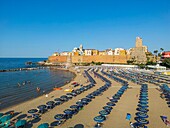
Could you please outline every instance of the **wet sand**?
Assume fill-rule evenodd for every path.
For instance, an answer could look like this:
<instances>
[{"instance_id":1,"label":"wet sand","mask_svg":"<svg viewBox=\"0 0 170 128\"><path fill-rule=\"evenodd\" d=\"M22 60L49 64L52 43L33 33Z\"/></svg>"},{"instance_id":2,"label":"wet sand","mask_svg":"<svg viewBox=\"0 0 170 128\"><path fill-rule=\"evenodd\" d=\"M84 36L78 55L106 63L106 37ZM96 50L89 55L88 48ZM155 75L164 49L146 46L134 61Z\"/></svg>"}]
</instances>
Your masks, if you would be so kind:
<instances>
[{"instance_id":1,"label":"wet sand","mask_svg":"<svg viewBox=\"0 0 170 128\"><path fill-rule=\"evenodd\" d=\"M107 119L103 124L102 128L130 128L129 123L130 122L124 118L126 118L126 114L129 113L132 115L131 122L135 122L134 118L137 111L136 108L137 108L138 100L139 98L135 95L139 94L140 90L140 85L139 85L129 82L129 86L132 87L126 90L119 101L117 102ZM122 86L118 83L109 78L108 79L112 81L112 86L107 90L100 96L98 96L94 99L87 105L76 115L75 115L70 119L60 126L56 126L62 128L74 127L76 123L77 124L82 124L87 128L94 128L92 127L96 124L93 119L93 118L98 115L99 111L102 110L102 107L105 106L108 101L107 97L110 97L114 95L121 87ZM152 84L148 84L149 104L149 113L148 111L149 119L148 117L149 123L147 126L150 128L167 128L167 127L163 122L160 117L160 116L164 115L168 117L169 121L170 119L170 109L167 104L165 100L160 98L160 92L155 88L159 88L158 87ZM67 109L71 105L75 104L79 99L83 98L88 94L92 92L100 87L105 84L104 82L90 74L96 81L97 83L94 87L77 96L65 103L61 105L55 107L54 109L50 110L41 116L40 119L37 123L33 123L33 128L36 128L39 124L44 123L48 123L50 124L55 121L54 116L57 114L63 113L63 110ZM44 96L39 97L35 99L4 110L1 112L5 112L11 110L15 110L15 112L22 112L20 115L28 113L26 112L32 108L36 108L39 105L44 104L48 101L52 100L66 93L66 92L62 91L67 88L72 84L70 83L62 87L64 89L62 90L54 91L49 94L48 98ZM85 85L90 84L85 82L88 80L82 76L83 69L81 72L75 74L77 75L74 80ZM18 116L14 117L15 118Z\"/></svg>"}]
</instances>

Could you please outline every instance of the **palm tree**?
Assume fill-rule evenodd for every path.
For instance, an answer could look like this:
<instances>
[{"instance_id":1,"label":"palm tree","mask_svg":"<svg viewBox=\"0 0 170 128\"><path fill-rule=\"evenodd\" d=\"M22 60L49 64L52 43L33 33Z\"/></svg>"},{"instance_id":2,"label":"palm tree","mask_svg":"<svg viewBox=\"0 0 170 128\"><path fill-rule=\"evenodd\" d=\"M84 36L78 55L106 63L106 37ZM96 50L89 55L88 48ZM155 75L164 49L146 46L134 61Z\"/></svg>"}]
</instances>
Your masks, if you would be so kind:
<instances>
[{"instance_id":1,"label":"palm tree","mask_svg":"<svg viewBox=\"0 0 170 128\"><path fill-rule=\"evenodd\" d=\"M157 61L157 56L158 50L154 50L154 52L156 59L156 63Z\"/></svg>"},{"instance_id":2,"label":"palm tree","mask_svg":"<svg viewBox=\"0 0 170 128\"><path fill-rule=\"evenodd\" d=\"M163 52L165 50L162 48L159 49Z\"/></svg>"}]
</instances>

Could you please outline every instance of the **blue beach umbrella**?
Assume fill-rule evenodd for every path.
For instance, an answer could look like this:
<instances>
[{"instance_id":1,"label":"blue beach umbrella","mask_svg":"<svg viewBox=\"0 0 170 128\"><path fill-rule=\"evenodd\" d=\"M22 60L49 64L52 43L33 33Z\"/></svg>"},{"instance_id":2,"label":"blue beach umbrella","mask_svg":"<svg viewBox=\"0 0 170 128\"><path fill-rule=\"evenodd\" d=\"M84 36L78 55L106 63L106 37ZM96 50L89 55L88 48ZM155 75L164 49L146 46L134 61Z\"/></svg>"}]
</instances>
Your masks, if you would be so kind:
<instances>
[{"instance_id":1,"label":"blue beach umbrella","mask_svg":"<svg viewBox=\"0 0 170 128\"><path fill-rule=\"evenodd\" d=\"M1 113L0 113L0 118L5 114Z\"/></svg>"},{"instance_id":2,"label":"blue beach umbrella","mask_svg":"<svg viewBox=\"0 0 170 128\"><path fill-rule=\"evenodd\" d=\"M65 115L63 114L58 114L54 116L55 119L59 121L65 119Z\"/></svg>"},{"instance_id":3,"label":"blue beach umbrella","mask_svg":"<svg viewBox=\"0 0 170 128\"><path fill-rule=\"evenodd\" d=\"M74 112L70 109L67 109L63 111L65 114L72 115L73 113Z\"/></svg>"},{"instance_id":4,"label":"blue beach umbrella","mask_svg":"<svg viewBox=\"0 0 170 128\"><path fill-rule=\"evenodd\" d=\"M115 106L115 103L111 102L108 102L107 105L110 106Z\"/></svg>"},{"instance_id":5,"label":"blue beach umbrella","mask_svg":"<svg viewBox=\"0 0 170 128\"><path fill-rule=\"evenodd\" d=\"M134 119L139 123L145 125L145 124L149 124L149 121L143 118L137 117Z\"/></svg>"},{"instance_id":6,"label":"blue beach umbrella","mask_svg":"<svg viewBox=\"0 0 170 128\"><path fill-rule=\"evenodd\" d=\"M144 118L148 118L148 115L144 112L137 112L136 115L137 117Z\"/></svg>"},{"instance_id":7,"label":"blue beach umbrella","mask_svg":"<svg viewBox=\"0 0 170 128\"><path fill-rule=\"evenodd\" d=\"M4 116L3 115L0 119L0 123L1 122L3 123L11 119L12 116L9 114Z\"/></svg>"},{"instance_id":8,"label":"blue beach umbrella","mask_svg":"<svg viewBox=\"0 0 170 128\"><path fill-rule=\"evenodd\" d=\"M149 110L145 108L141 107L137 108L138 111L143 112L148 112Z\"/></svg>"},{"instance_id":9,"label":"blue beach umbrella","mask_svg":"<svg viewBox=\"0 0 170 128\"><path fill-rule=\"evenodd\" d=\"M98 123L101 123L106 120L106 117L101 115L94 117L94 121Z\"/></svg>"},{"instance_id":10,"label":"blue beach umbrella","mask_svg":"<svg viewBox=\"0 0 170 128\"><path fill-rule=\"evenodd\" d=\"M142 101L144 100L138 102L141 104L148 104L148 102L146 101Z\"/></svg>"},{"instance_id":11,"label":"blue beach umbrella","mask_svg":"<svg viewBox=\"0 0 170 128\"><path fill-rule=\"evenodd\" d=\"M29 114L33 114L37 112L39 110L35 109L32 109L28 111Z\"/></svg>"},{"instance_id":12,"label":"blue beach umbrella","mask_svg":"<svg viewBox=\"0 0 170 128\"><path fill-rule=\"evenodd\" d=\"M61 103L61 99L59 98L55 98L54 101L60 101Z\"/></svg>"},{"instance_id":13,"label":"blue beach umbrella","mask_svg":"<svg viewBox=\"0 0 170 128\"><path fill-rule=\"evenodd\" d=\"M68 97L65 95L63 95L59 98L63 101L68 101Z\"/></svg>"},{"instance_id":14,"label":"blue beach umbrella","mask_svg":"<svg viewBox=\"0 0 170 128\"><path fill-rule=\"evenodd\" d=\"M37 107L38 109L42 110L46 109L47 106L45 105L41 105Z\"/></svg>"},{"instance_id":15,"label":"blue beach umbrella","mask_svg":"<svg viewBox=\"0 0 170 128\"><path fill-rule=\"evenodd\" d=\"M44 124L40 124L37 128L49 128L49 124L47 123L42 123Z\"/></svg>"},{"instance_id":16,"label":"blue beach umbrella","mask_svg":"<svg viewBox=\"0 0 170 128\"><path fill-rule=\"evenodd\" d=\"M110 112L113 108L110 106L104 106L103 109L105 110L109 110Z\"/></svg>"},{"instance_id":17,"label":"blue beach umbrella","mask_svg":"<svg viewBox=\"0 0 170 128\"><path fill-rule=\"evenodd\" d=\"M111 114L106 110L101 110L99 113L100 115L105 116L109 114Z\"/></svg>"},{"instance_id":18,"label":"blue beach umbrella","mask_svg":"<svg viewBox=\"0 0 170 128\"><path fill-rule=\"evenodd\" d=\"M27 125L26 124L26 120L19 120L15 123L15 127L19 127Z\"/></svg>"},{"instance_id":19,"label":"blue beach umbrella","mask_svg":"<svg viewBox=\"0 0 170 128\"><path fill-rule=\"evenodd\" d=\"M144 108L148 108L148 105L146 104L140 104L142 103L138 104L138 106Z\"/></svg>"},{"instance_id":20,"label":"blue beach umbrella","mask_svg":"<svg viewBox=\"0 0 170 128\"><path fill-rule=\"evenodd\" d=\"M70 108L73 109L78 109L80 107L77 105L71 105Z\"/></svg>"},{"instance_id":21,"label":"blue beach umbrella","mask_svg":"<svg viewBox=\"0 0 170 128\"><path fill-rule=\"evenodd\" d=\"M48 101L46 104L51 106L55 104L55 102L53 101Z\"/></svg>"}]
</instances>

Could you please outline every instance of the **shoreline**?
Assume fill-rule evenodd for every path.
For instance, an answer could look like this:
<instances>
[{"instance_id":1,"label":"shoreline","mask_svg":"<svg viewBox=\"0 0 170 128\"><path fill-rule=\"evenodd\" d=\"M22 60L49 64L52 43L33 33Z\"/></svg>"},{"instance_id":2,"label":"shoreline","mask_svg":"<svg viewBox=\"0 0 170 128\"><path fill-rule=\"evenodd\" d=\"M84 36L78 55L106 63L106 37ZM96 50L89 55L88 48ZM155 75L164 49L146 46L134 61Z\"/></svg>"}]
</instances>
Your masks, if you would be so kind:
<instances>
[{"instance_id":1,"label":"shoreline","mask_svg":"<svg viewBox=\"0 0 170 128\"><path fill-rule=\"evenodd\" d=\"M51 91L50 91L46 93L44 93L36 97L34 97L24 101L22 101L18 103L5 108L0 109L0 111L5 111L19 105L22 105L23 104L31 101L44 96L47 94L49 95L51 93L55 92L55 89L54 91L52 87ZM70 72L74 74L74 77L68 81L67 81L61 86L59 87L62 88L68 84L69 84L73 81L74 81L77 76L76 72L73 71L75 70L69 69L67 70L63 69L59 68L61 69L56 68L52 70L61 70Z\"/></svg>"}]
</instances>

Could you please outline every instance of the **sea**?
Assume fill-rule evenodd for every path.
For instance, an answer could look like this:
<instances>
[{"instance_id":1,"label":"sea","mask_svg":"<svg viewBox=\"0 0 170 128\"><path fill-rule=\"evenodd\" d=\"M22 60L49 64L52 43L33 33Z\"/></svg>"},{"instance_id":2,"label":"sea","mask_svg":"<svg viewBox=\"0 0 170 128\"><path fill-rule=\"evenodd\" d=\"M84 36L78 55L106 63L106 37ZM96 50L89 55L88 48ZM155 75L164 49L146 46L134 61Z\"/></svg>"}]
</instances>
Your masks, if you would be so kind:
<instances>
[{"instance_id":1,"label":"sea","mask_svg":"<svg viewBox=\"0 0 170 128\"><path fill-rule=\"evenodd\" d=\"M54 87L61 87L71 80L75 77L75 74L71 72L63 70L57 70L46 67L44 68L40 68L36 70L28 70L18 71L0 72L0 110L4 109L35 98L48 93L52 91ZM26 62L31 62L35 63L41 61L47 60L47 58L0 58L0 70L4 70L21 68L40 67L37 65L25 65ZM38 93L37 91L37 87L41 89Z\"/></svg>"}]
</instances>

